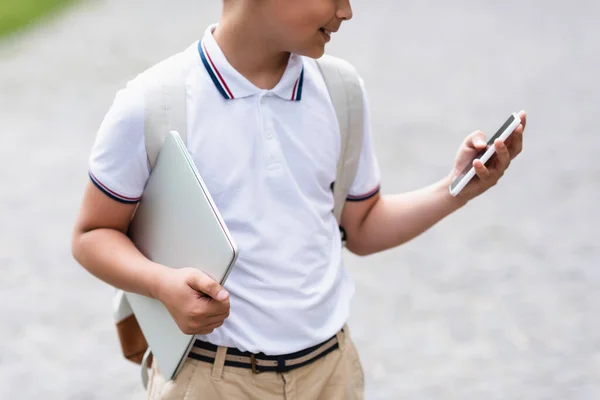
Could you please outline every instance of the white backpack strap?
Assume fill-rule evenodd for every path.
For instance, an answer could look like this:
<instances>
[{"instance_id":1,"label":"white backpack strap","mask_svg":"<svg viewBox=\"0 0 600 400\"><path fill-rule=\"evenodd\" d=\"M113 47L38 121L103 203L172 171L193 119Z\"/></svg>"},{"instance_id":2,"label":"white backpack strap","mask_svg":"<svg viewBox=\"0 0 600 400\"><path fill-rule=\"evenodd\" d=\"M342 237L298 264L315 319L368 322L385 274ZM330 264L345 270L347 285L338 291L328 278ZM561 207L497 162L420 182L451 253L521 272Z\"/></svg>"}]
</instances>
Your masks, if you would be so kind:
<instances>
[{"instance_id":1,"label":"white backpack strap","mask_svg":"<svg viewBox=\"0 0 600 400\"><path fill-rule=\"evenodd\" d=\"M148 371L151 367L150 362L150 357L152 353L150 348L148 348L143 357L141 363L141 375L142 383L144 387L144 389L148 389L149 378L149 374Z\"/></svg>"},{"instance_id":2,"label":"white backpack strap","mask_svg":"<svg viewBox=\"0 0 600 400\"><path fill-rule=\"evenodd\" d=\"M151 169L155 166L160 151L167 136L170 131L177 131L183 141L187 146L187 99L185 78L181 62L177 56L173 56L154 67L143 82L143 87L145 102L145 144L149 165ZM151 348L147 349L141 364L141 375L144 388L148 386L148 373Z\"/></svg>"},{"instance_id":3,"label":"white backpack strap","mask_svg":"<svg viewBox=\"0 0 600 400\"><path fill-rule=\"evenodd\" d=\"M172 57L157 65L148 76L144 77L143 86L145 101L145 136L146 150L150 167L154 167L156 160L168 133L173 130L178 132L184 143L187 143L186 96L186 88L184 76L179 60Z\"/></svg>"},{"instance_id":4,"label":"white backpack strap","mask_svg":"<svg viewBox=\"0 0 600 400\"><path fill-rule=\"evenodd\" d=\"M339 225L341 222L342 211L351 186L356 176L363 140L363 105L364 101L358 73L351 64L343 60L330 56L325 55L317 61L326 84L338 119L341 137L340 157L338 162L336 182L334 184L334 214Z\"/></svg>"},{"instance_id":5,"label":"white backpack strap","mask_svg":"<svg viewBox=\"0 0 600 400\"><path fill-rule=\"evenodd\" d=\"M136 81L144 94L145 100L145 139L148 162L151 168L155 165L158 154L169 131L177 130L185 144L186 142L187 123L186 116L186 89L183 71L177 59L173 56L141 74ZM125 295L122 290L117 290L114 299L113 305L114 317L116 321L122 320L133 313Z\"/></svg>"},{"instance_id":6,"label":"white backpack strap","mask_svg":"<svg viewBox=\"0 0 600 400\"><path fill-rule=\"evenodd\" d=\"M187 143L186 94L186 86L183 72L180 61L174 56L157 65L139 76L135 83L143 90L145 101L145 143L148 161L150 168L154 167L160 151L168 133L173 130L177 131L185 143ZM133 314L131 307L122 290L117 290L114 298L113 309L116 322L120 321ZM148 361L152 349L148 349L142 361L141 367L142 381L145 388L148 382Z\"/></svg>"}]
</instances>

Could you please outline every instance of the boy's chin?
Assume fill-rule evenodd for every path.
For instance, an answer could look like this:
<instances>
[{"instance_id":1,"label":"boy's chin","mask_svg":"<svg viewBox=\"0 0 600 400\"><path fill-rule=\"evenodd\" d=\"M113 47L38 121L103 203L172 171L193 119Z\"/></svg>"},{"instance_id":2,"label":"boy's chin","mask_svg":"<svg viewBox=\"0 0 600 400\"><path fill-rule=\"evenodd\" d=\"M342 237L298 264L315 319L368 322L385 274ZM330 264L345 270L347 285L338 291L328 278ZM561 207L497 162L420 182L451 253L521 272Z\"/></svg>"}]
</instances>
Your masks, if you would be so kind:
<instances>
[{"instance_id":1,"label":"boy's chin","mask_svg":"<svg viewBox=\"0 0 600 400\"><path fill-rule=\"evenodd\" d=\"M316 47L307 48L300 52L297 54L307 57L315 59L318 59L322 57L325 53L325 47L323 46L314 46Z\"/></svg>"}]
</instances>

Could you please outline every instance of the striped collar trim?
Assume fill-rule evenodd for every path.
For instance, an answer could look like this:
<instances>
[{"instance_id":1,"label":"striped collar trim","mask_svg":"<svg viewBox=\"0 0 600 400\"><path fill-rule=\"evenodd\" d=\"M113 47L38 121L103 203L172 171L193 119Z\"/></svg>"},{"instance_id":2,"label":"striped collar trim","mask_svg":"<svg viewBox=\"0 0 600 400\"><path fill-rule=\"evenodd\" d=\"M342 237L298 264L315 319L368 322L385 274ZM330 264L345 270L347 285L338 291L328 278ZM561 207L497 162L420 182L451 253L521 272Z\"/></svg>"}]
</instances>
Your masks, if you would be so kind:
<instances>
[{"instance_id":1,"label":"striped collar trim","mask_svg":"<svg viewBox=\"0 0 600 400\"><path fill-rule=\"evenodd\" d=\"M294 101L300 101L302 97L302 93L304 81L304 65L300 74L300 75L296 81L293 88L291 100Z\"/></svg>"},{"instance_id":2,"label":"striped collar trim","mask_svg":"<svg viewBox=\"0 0 600 400\"><path fill-rule=\"evenodd\" d=\"M265 92L253 84L231 66L222 52L212 34L212 26L205 34L204 38L198 42L198 51L201 61L213 83L220 94L227 100L239 99L263 92ZM270 92L286 100L299 101L302 99L302 95L304 83L304 66L302 57L295 54L291 54L287 67L282 77L278 83Z\"/></svg>"},{"instance_id":3,"label":"striped collar trim","mask_svg":"<svg viewBox=\"0 0 600 400\"><path fill-rule=\"evenodd\" d=\"M201 59L205 67L215 86L224 98L230 100L235 98L231 90L219 70L218 70L203 41L200 41L198 46Z\"/></svg>"}]
</instances>

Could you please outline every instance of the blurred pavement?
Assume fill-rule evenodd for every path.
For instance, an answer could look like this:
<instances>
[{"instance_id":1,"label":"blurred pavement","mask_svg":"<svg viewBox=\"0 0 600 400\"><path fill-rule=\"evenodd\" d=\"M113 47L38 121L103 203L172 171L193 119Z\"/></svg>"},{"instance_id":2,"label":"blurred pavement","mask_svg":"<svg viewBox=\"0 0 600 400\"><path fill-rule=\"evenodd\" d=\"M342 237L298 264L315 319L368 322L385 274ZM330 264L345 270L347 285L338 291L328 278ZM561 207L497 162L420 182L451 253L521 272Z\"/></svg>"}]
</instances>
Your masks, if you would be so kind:
<instances>
[{"instance_id":1,"label":"blurred pavement","mask_svg":"<svg viewBox=\"0 0 600 400\"><path fill-rule=\"evenodd\" d=\"M432 183L448 172L461 139L476 128L492 133L510 112L526 109L530 114L524 150L498 186L405 246L368 258L346 257L358 288L350 323L367 374L367 400L408 399L600 399L600 320L596 320L600 303L600 178L598 116L600 109L600 51L599 2L588 0L571 3L553 0L449 1L354 0L355 18L334 37L329 52L352 61L363 75L369 91L377 151L382 169L384 194L410 190ZM58 18L0 44L0 399L143 399L137 367L121 358L111 313L111 288L93 278L73 261L70 252L70 234L87 174L87 159L97 129L117 90L138 72L195 41L218 16L220 1L86 0Z\"/></svg>"}]
</instances>

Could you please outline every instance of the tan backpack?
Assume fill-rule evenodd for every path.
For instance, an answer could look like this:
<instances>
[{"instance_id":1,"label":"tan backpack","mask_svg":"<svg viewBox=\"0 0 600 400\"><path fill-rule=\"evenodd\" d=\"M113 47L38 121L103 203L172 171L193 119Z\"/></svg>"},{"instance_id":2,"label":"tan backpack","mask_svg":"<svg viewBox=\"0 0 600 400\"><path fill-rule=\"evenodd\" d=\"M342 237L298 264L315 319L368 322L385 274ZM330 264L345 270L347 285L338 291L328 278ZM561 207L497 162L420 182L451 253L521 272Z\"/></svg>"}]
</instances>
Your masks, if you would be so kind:
<instances>
[{"instance_id":1,"label":"tan backpack","mask_svg":"<svg viewBox=\"0 0 600 400\"><path fill-rule=\"evenodd\" d=\"M363 96L358 74L354 68L346 61L328 55L316 60L326 84L337 116L341 137L341 149L334 186L334 215L340 225L344 205L357 171L363 140ZM173 130L177 131L185 143L187 135L186 102L186 91L184 77L176 55L162 62L143 73L136 80L136 84L140 85L145 97L145 139L149 165L154 166L160 150L168 132ZM151 359L151 352L123 291L118 289L113 301L114 317L123 353L127 359L142 365L142 379L145 387L148 379L147 369Z\"/></svg>"}]
</instances>

